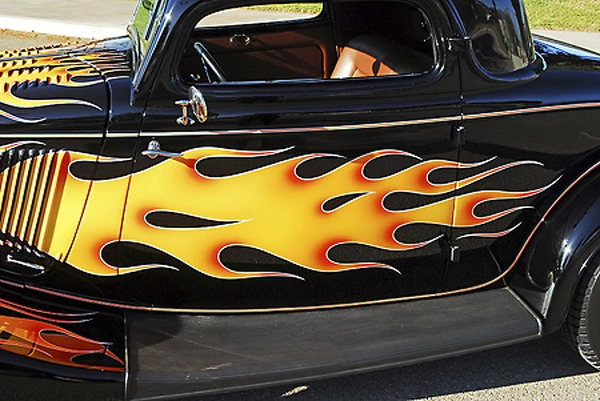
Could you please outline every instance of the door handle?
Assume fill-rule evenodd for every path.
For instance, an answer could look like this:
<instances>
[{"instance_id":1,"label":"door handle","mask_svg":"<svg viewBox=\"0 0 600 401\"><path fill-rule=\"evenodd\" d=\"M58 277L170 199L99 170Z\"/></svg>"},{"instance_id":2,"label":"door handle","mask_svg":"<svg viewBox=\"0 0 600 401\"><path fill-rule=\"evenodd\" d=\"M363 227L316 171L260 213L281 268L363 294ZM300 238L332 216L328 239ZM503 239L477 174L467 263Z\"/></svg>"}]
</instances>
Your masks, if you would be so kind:
<instances>
[{"instance_id":1,"label":"door handle","mask_svg":"<svg viewBox=\"0 0 600 401\"><path fill-rule=\"evenodd\" d=\"M184 156L182 153L175 153L164 151L160 149L160 144L157 140L153 140L149 142L147 150L142 151L142 155L146 156L151 159L156 159L154 158L160 157L171 158Z\"/></svg>"}]
</instances>

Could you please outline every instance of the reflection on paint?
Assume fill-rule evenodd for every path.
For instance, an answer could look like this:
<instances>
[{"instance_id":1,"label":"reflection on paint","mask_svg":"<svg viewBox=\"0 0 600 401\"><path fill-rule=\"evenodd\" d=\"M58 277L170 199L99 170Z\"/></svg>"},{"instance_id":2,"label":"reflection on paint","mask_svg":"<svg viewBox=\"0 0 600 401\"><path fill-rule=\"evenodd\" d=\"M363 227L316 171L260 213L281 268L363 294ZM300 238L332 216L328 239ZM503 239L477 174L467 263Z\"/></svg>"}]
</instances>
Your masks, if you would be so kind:
<instances>
[{"instance_id":1,"label":"reflection on paint","mask_svg":"<svg viewBox=\"0 0 600 401\"><path fill-rule=\"evenodd\" d=\"M124 363L118 356L108 349L109 345L82 336L58 326L58 324L65 325L73 325L91 322L96 314L92 312L80 313L69 313L53 312L25 306L11 301L0 298L0 350L45 362L71 367L102 371L123 372ZM98 364L90 364L88 359L85 363L77 358L87 356L102 357L95 360L102 361ZM26 316L25 318L3 315L9 311L14 314Z\"/></svg>"},{"instance_id":2,"label":"reflection on paint","mask_svg":"<svg viewBox=\"0 0 600 401\"><path fill-rule=\"evenodd\" d=\"M32 119L23 117L23 111L27 109L35 109L45 107L71 105L82 106L102 110L102 106L91 102L78 99L78 91L71 92L72 89L91 86L99 83L103 83L103 79L92 65L103 69L103 73L108 74L120 71L126 71L124 61L114 55L100 52L83 52L67 47L24 49L0 53L0 116L21 123L38 123L44 121L45 117ZM42 87L54 87L60 89L60 96L53 98L39 98L36 94ZM89 51L94 46L88 46Z\"/></svg>"},{"instance_id":3,"label":"reflection on paint","mask_svg":"<svg viewBox=\"0 0 600 401\"><path fill-rule=\"evenodd\" d=\"M81 336L57 326L46 322L0 315L0 350L41 361L60 365L93 370L120 372L124 371L122 360L108 349L108 345ZM76 358L91 355L103 355L113 361L115 366L99 366L79 363Z\"/></svg>"}]
</instances>

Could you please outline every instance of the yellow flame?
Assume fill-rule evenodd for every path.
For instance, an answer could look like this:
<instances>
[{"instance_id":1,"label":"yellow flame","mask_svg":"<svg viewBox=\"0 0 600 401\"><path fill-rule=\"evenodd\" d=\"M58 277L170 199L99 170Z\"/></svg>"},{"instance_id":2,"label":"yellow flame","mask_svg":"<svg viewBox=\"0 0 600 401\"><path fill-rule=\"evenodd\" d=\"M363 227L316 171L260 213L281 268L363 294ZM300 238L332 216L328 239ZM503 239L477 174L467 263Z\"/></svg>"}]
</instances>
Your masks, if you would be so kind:
<instances>
[{"instance_id":1,"label":"yellow flame","mask_svg":"<svg viewBox=\"0 0 600 401\"><path fill-rule=\"evenodd\" d=\"M54 169L49 179L50 187L37 236L26 240L41 250L90 274L110 276L154 268L174 268L155 264L118 268L107 263L102 257L102 251L108 245L121 241L143 244L168 254L208 276L223 279L266 277L296 277L286 273L262 271L248 272L233 271L221 262L221 252L233 246L239 245L269 253L303 268L321 272L336 272L366 268L392 268L377 262L339 263L329 258L331 248L345 244L362 244L383 250L408 251L420 248L438 240L439 235L418 243L406 243L396 240L397 229L414 224L467 228L480 226L523 209L515 207L487 215L476 214L477 207L489 201L519 199L535 196L547 188L513 192L496 190L476 191L453 197L453 192L505 170L524 164L540 164L535 162L517 162L503 165L455 182L433 183L429 175L441 169L465 169L483 166L492 160L467 165L445 160L422 161L409 153L392 150L373 152L350 161L322 176L304 180L296 172L303 163L329 155L311 154L295 157L243 173L217 178L200 175L196 167L198 162L217 157L253 158L281 152L248 152L206 147L191 150L147 169L121 178L92 182L78 179L69 173L69 166L78 161L112 162L108 159L72 152L59 152ZM153 226L146 219L151 212L170 212L224 223L212 226L192 228L170 228ZM395 174L375 179L366 177L364 170L370 162L387 155L397 155L412 158L416 164ZM448 195L445 199L404 210L388 210L384 200L395 193L409 193L423 196ZM353 199L334 209L324 208L327 201L351 194ZM0 185L15 174L16 165L0 174ZM0 222L7 227L18 227L17 223L5 216L4 210ZM27 163L43 163L40 156Z\"/></svg>"},{"instance_id":2,"label":"yellow flame","mask_svg":"<svg viewBox=\"0 0 600 401\"><path fill-rule=\"evenodd\" d=\"M214 148L201 148L185 152L182 156L167 160L149 169L121 179L93 183L83 220L68 261L72 264L98 275L114 275L118 272L99 257L103 246L118 240L114 221L120 221L121 208L117 205L109 206L114 193L122 193L131 186L120 240L141 243L169 254L209 276L224 279L279 276L290 276L280 272L241 272L229 270L220 260L220 253L233 245L242 245L272 254L304 268L322 272L336 272L369 267L391 268L379 263L338 263L328 257L329 250L340 244L363 244L384 250L407 251L425 246L439 238L417 243L401 243L393 236L398 228L417 223L448 226L471 227L479 226L519 210L515 208L488 216L477 216L474 209L483 202L500 199L517 199L534 195L544 190L517 192L485 191L449 198L409 210L391 211L384 208L384 199L391 194L401 192L428 195L450 194L457 186L463 187L521 163L508 164L457 182L433 184L428 176L438 169L472 167L445 160L424 161L391 176L378 179L368 179L363 172L366 165L377 158L392 154L411 156L403 152L390 150L370 153L351 161L323 176L311 179L301 179L295 172L301 164L324 155L314 154L296 157L269 166L244 173L220 178L200 176L195 167L197 162L216 157L258 157L265 152L244 152ZM211 220L232 223L215 227L179 229L155 227L147 222L146 216L153 211L169 211ZM327 200L350 194L361 194L355 199L332 211L323 211L323 205ZM165 266L143 265L118 270L123 273Z\"/></svg>"}]
</instances>

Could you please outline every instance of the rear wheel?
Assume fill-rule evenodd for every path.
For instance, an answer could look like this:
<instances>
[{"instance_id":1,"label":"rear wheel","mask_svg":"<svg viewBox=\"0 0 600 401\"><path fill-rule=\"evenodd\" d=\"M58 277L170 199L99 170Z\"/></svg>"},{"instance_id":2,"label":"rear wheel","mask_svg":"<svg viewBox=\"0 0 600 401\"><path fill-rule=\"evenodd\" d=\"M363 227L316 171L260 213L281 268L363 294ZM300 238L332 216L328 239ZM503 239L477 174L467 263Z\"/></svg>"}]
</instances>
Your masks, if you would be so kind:
<instances>
[{"instance_id":1,"label":"rear wheel","mask_svg":"<svg viewBox=\"0 0 600 401\"><path fill-rule=\"evenodd\" d=\"M564 328L564 333L567 339L587 362L595 368L600 370L600 257L596 257L592 260L593 264L585 272L579 284L570 309Z\"/></svg>"}]
</instances>

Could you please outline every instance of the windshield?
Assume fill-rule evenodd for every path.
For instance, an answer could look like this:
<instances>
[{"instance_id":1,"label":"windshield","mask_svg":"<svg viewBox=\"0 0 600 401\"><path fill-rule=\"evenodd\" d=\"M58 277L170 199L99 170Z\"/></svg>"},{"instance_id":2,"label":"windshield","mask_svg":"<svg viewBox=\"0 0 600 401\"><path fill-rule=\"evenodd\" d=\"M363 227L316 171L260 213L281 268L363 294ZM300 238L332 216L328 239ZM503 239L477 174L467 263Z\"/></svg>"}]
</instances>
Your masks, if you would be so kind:
<instances>
[{"instance_id":1,"label":"windshield","mask_svg":"<svg viewBox=\"0 0 600 401\"><path fill-rule=\"evenodd\" d=\"M162 20L167 0L139 0L130 24L129 29L133 44L136 47L137 59L138 64L141 60L145 60L148 54L150 46L153 41ZM140 66L136 65L138 71Z\"/></svg>"}]
</instances>

